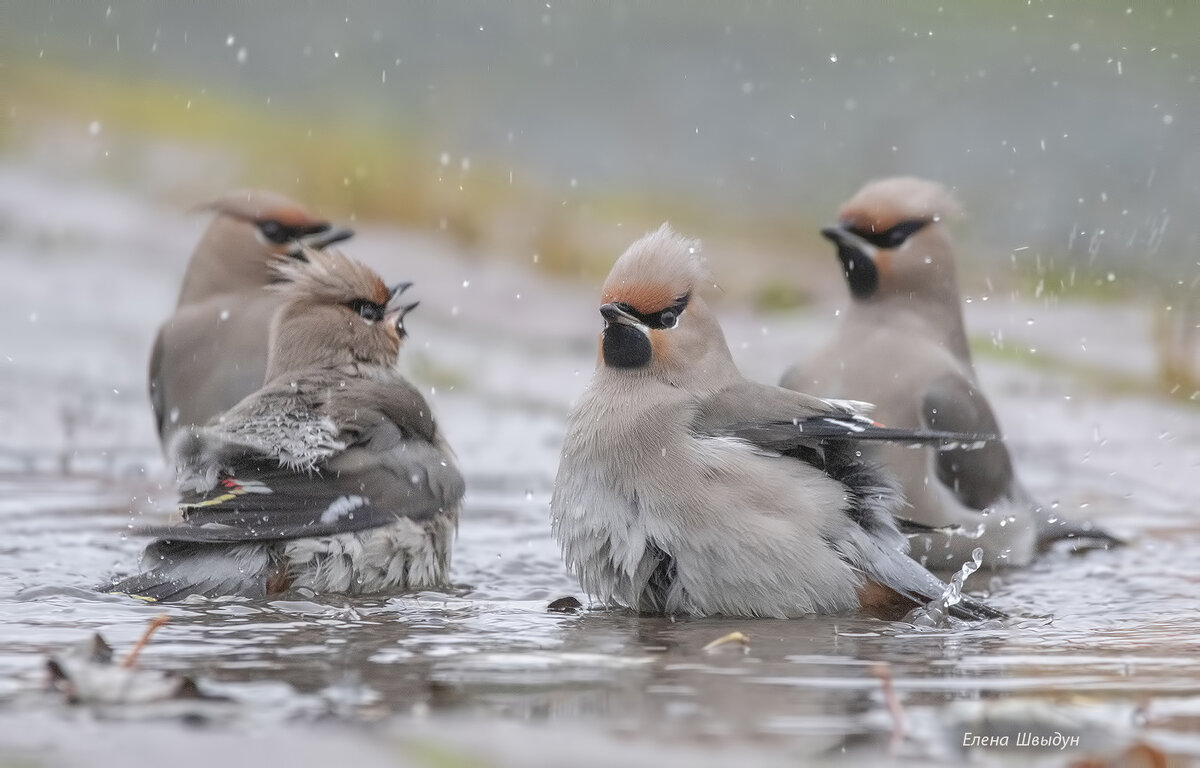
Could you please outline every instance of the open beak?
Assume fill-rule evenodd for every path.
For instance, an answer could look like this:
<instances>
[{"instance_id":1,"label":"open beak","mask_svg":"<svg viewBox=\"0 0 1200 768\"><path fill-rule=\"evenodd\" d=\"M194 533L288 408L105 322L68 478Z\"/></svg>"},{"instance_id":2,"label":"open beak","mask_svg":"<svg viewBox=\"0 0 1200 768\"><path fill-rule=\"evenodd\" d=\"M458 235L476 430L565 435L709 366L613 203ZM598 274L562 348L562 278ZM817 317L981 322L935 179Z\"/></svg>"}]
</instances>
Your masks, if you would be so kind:
<instances>
[{"instance_id":1,"label":"open beak","mask_svg":"<svg viewBox=\"0 0 1200 768\"><path fill-rule=\"evenodd\" d=\"M387 321L393 323L400 338L403 339L408 335L404 325L404 320L407 314L419 306L419 301L406 304L401 304L396 300L409 288L414 284L410 282L401 282L389 288L389 298L386 317Z\"/></svg>"},{"instance_id":2,"label":"open beak","mask_svg":"<svg viewBox=\"0 0 1200 768\"><path fill-rule=\"evenodd\" d=\"M396 298L412 287L413 283L409 281L398 283L389 288L389 297L388 304L391 308Z\"/></svg>"}]
</instances>

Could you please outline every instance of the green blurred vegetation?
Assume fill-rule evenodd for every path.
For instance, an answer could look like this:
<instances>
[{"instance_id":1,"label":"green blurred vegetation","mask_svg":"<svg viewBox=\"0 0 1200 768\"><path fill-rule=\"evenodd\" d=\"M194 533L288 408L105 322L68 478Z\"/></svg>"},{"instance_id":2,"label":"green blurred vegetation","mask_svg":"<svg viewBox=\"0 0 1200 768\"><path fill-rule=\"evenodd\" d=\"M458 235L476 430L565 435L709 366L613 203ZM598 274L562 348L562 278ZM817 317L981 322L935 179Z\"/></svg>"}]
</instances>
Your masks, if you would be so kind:
<instances>
[{"instance_id":1,"label":"green blurred vegetation","mask_svg":"<svg viewBox=\"0 0 1200 768\"><path fill-rule=\"evenodd\" d=\"M0 149L18 154L48 126L67 124L77 137L92 123L101 124L106 142L125 141L126 154L135 154L139 145L163 142L231 158L236 169L235 186L275 189L331 216L447 232L463 249L528 262L547 273L597 280L607 273L615 257L636 237L667 220L684 232L703 232L706 242L752 242L756 257L766 252L796 258L795 242L814 238L818 223L803 216L792 218L730 210L701 201L635 189L556 192L534 178L483 159L452 158L438 150L432 140L375 113L305 111L200 91L189 95L178 85L149 77L130 78L28 63L10 66L0 92L9 108L9 120L0 121ZM784 309L804 304L808 297L798 288L755 276L751 285L741 285L734 274L722 284L734 285L765 309ZM134 172L114 162L99 171L111 182L136 187ZM181 180L182 198L211 182L204 179ZM177 200L182 207L201 202L203 198Z\"/></svg>"}]
</instances>

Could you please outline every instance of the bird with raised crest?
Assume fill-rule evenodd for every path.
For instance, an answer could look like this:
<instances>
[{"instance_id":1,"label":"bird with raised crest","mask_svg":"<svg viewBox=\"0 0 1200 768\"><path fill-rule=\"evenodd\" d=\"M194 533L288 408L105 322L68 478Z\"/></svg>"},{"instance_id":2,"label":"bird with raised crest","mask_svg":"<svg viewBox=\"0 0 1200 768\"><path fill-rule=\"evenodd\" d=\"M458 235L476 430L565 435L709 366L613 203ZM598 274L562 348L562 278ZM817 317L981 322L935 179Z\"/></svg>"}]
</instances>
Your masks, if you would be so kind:
<instances>
[{"instance_id":1,"label":"bird with raised crest","mask_svg":"<svg viewBox=\"0 0 1200 768\"><path fill-rule=\"evenodd\" d=\"M960 215L960 206L942 185L920 178L898 177L869 183L840 208L837 223L821 231L835 246L851 298L834 333L813 357L792 366L782 378L782 386L800 391L866 400L876 404L875 416L895 427L1000 434L1000 428L972 364L957 281L954 245L947 229L948 221ZM1067 538L1089 540L1104 547L1117 539L1086 521L1077 521L1036 503L1015 474L1011 456L1003 441L995 440L975 450L911 450L885 445L879 458L898 476L913 520L931 527L912 542L915 555L932 568L951 568L979 547L986 567L1028 565L1040 545Z\"/></svg>"},{"instance_id":2,"label":"bird with raised crest","mask_svg":"<svg viewBox=\"0 0 1200 768\"><path fill-rule=\"evenodd\" d=\"M389 289L371 269L338 253L305 249L302 259L280 259L273 268L278 281L268 288L282 300L272 321L265 384L208 425L178 431L169 449L179 475L181 523L139 529L138 534L158 537L143 553L144 572L103 588L151 600L178 600L190 595L263 597L303 586L318 593L371 593L445 587L464 483L424 397L396 370L408 313L416 306L400 300L408 283Z\"/></svg>"},{"instance_id":3,"label":"bird with raised crest","mask_svg":"<svg viewBox=\"0 0 1200 768\"><path fill-rule=\"evenodd\" d=\"M783 617L864 610L886 614L940 598L948 587L906 554L907 541L894 516L904 504L890 476L861 454L865 443L877 440L942 443L988 436L887 429L865 416L865 404L821 399L745 379L735 365L718 322L701 295L707 279L697 244L665 226L635 242L617 261L603 286L599 310L604 322L598 366L589 385L571 412L551 504L552 526L568 566L591 596L641 611L666 614ZM1002 615L969 596L951 608L960 617L978 620Z\"/></svg>"},{"instance_id":4,"label":"bird with raised crest","mask_svg":"<svg viewBox=\"0 0 1200 768\"><path fill-rule=\"evenodd\" d=\"M262 386L266 369L270 321L283 299L278 292L263 290L277 278L270 265L276 258L304 259L305 248L321 249L351 237L352 231L316 217L297 203L272 191L251 190L228 193L201 208L216 213L190 258L173 315L160 328L152 349L149 370L149 388L159 436L165 449L176 430L207 422Z\"/></svg>"}]
</instances>

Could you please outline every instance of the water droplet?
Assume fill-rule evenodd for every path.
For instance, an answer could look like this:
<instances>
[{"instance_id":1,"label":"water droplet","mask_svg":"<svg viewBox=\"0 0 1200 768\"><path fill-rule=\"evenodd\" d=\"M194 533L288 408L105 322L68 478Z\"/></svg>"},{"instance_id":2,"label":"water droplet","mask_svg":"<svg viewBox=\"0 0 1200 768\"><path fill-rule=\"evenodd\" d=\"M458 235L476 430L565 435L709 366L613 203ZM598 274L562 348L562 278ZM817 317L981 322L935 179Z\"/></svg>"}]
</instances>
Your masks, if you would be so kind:
<instances>
[{"instance_id":1,"label":"water droplet","mask_svg":"<svg viewBox=\"0 0 1200 768\"><path fill-rule=\"evenodd\" d=\"M92 121L88 127L88 131L89 135L93 136L97 136L100 132L102 127L100 121Z\"/></svg>"}]
</instances>

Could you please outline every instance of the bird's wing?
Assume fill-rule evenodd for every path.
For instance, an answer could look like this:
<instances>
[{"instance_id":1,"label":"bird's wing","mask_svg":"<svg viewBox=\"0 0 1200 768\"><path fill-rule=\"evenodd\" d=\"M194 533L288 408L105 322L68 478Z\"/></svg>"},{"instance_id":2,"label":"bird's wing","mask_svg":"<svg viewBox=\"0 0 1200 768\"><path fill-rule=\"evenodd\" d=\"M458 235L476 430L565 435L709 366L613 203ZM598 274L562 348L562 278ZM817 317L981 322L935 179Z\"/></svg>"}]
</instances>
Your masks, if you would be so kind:
<instances>
[{"instance_id":1,"label":"bird's wing","mask_svg":"<svg viewBox=\"0 0 1200 768\"><path fill-rule=\"evenodd\" d=\"M725 388L702 401L692 427L697 433L737 437L764 448L782 453L813 446L829 440L878 441L945 446L973 444L996 439L993 432L961 432L933 429L910 430L889 428L868 418L869 404L852 401L822 399L777 387L745 381Z\"/></svg>"},{"instance_id":2,"label":"bird's wing","mask_svg":"<svg viewBox=\"0 0 1200 768\"><path fill-rule=\"evenodd\" d=\"M1104 548L1125 544L1122 539L1091 523L1067 520L1038 505L1016 482L1010 455L1002 442L994 441L973 450L954 448L939 451L936 457L936 472L938 479L966 508L982 510L1005 498L1021 499L1036 511L1039 543L1044 545L1062 539L1088 540ZM921 406L921 422L931 429L961 431L986 431L999 434L999 428L986 398L973 383L957 374L947 374L933 381L923 395Z\"/></svg>"},{"instance_id":3,"label":"bird's wing","mask_svg":"<svg viewBox=\"0 0 1200 768\"><path fill-rule=\"evenodd\" d=\"M941 596L947 586L905 553L902 536L891 516L901 502L889 477L852 447L854 442L867 440L950 445L994 438L993 434L961 433L928 429L917 430L891 429L878 424L865 415L870 405L855 402L823 400L792 391L747 381L737 383L702 401L692 426L699 433L740 438L766 449L817 465L847 487L847 519L853 525L845 530L846 538L835 537L844 560L872 580L921 605ZM950 612L966 619L998 618L1004 615L966 596Z\"/></svg>"},{"instance_id":4,"label":"bird's wing","mask_svg":"<svg viewBox=\"0 0 1200 768\"><path fill-rule=\"evenodd\" d=\"M164 328L160 328L155 338L149 362L149 374L148 383L149 393L154 411L156 427L161 440L167 425L166 405L164 388L161 376L161 369L164 352Z\"/></svg>"},{"instance_id":5,"label":"bird's wing","mask_svg":"<svg viewBox=\"0 0 1200 768\"><path fill-rule=\"evenodd\" d=\"M206 492L184 492L179 506L184 519L177 525L142 527L135 532L139 535L151 536L174 542L223 542L227 543L275 541L353 532L393 523L403 511L386 507L345 479L323 471L305 473L279 467L272 458L250 452L233 459L219 477L216 487Z\"/></svg>"},{"instance_id":6,"label":"bird's wing","mask_svg":"<svg viewBox=\"0 0 1200 768\"><path fill-rule=\"evenodd\" d=\"M335 423L331 411L346 418L337 424L336 443L312 468L296 468L255 431L256 439L243 442L236 437L248 433L243 424L221 424L180 439L175 451L192 482L185 486L180 507L184 520L179 525L146 527L137 532L170 541L227 542L274 541L346 533L387 525L402 517L419 521L456 508L464 492L463 480L436 430L432 441L408 428L409 423L425 424L418 415L401 425L392 419L401 405L383 400L362 400L362 395L378 396L378 388L359 389L351 379L345 387L332 386L302 423Z\"/></svg>"},{"instance_id":7,"label":"bird's wing","mask_svg":"<svg viewBox=\"0 0 1200 768\"><path fill-rule=\"evenodd\" d=\"M935 458L936 473L939 481L951 491L965 507L982 511L1010 493L1014 477L1011 459L1003 443L997 439L970 450L950 446L938 452ZM985 397L973 383L957 373L948 373L935 380L926 388L921 401L921 423L930 430L999 435L999 427Z\"/></svg>"}]
</instances>

